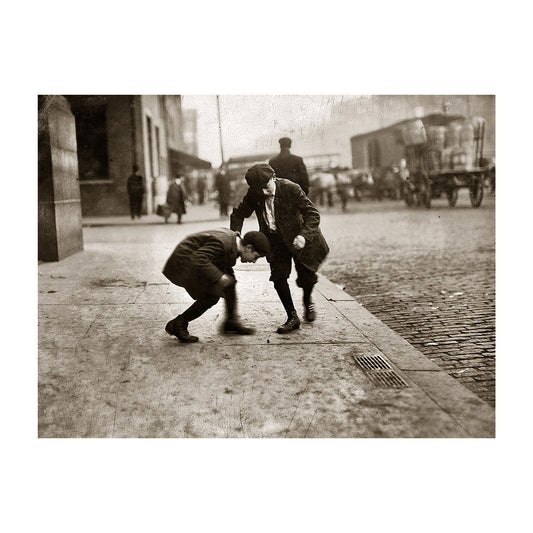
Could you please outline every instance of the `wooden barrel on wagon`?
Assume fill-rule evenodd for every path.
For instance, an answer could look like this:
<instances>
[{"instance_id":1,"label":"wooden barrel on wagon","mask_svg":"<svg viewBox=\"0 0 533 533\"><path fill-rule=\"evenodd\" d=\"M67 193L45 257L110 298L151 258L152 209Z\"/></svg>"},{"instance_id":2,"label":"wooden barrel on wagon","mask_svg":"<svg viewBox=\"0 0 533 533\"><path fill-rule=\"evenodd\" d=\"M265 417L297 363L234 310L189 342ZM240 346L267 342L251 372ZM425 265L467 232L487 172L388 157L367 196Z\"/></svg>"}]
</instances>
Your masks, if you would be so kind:
<instances>
[{"instance_id":1,"label":"wooden barrel on wagon","mask_svg":"<svg viewBox=\"0 0 533 533\"><path fill-rule=\"evenodd\" d=\"M445 147L446 133L446 126L426 126L428 150L428 165L430 171L440 170L442 167L442 154Z\"/></svg>"},{"instance_id":2,"label":"wooden barrel on wagon","mask_svg":"<svg viewBox=\"0 0 533 533\"><path fill-rule=\"evenodd\" d=\"M462 125L459 121L454 121L447 125L446 131L446 135L445 146L447 147L458 146L460 145Z\"/></svg>"},{"instance_id":3,"label":"wooden barrel on wagon","mask_svg":"<svg viewBox=\"0 0 533 533\"><path fill-rule=\"evenodd\" d=\"M446 134L446 126L428 126L426 129L429 148L436 151L441 151L445 148Z\"/></svg>"}]
</instances>

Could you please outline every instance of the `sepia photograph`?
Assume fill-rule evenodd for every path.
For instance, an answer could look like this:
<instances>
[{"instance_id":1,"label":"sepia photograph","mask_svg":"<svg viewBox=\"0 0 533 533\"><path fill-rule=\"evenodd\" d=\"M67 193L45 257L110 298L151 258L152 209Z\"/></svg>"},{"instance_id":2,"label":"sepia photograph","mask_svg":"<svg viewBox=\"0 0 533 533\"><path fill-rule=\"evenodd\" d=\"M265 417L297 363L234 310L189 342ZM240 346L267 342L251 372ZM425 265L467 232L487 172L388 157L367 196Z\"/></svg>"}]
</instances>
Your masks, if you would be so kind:
<instances>
[{"instance_id":1,"label":"sepia photograph","mask_svg":"<svg viewBox=\"0 0 533 533\"><path fill-rule=\"evenodd\" d=\"M527 529L530 493L523 487L533 468L528 446L531 363L529 343L529 201L532 196L528 159L532 123L527 49L532 49L528 12L516 1L500 6L453 0L431 6L421 1L357 3L246 2L95 2L85 5L55 1L4 6L4 127L3 278L8 296L3 315L2 400L5 488L2 530L52 532L318 533L347 531L431 533L512 532Z\"/></svg>"},{"instance_id":2,"label":"sepia photograph","mask_svg":"<svg viewBox=\"0 0 533 533\"><path fill-rule=\"evenodd\" d=\"M40 438L488 438L495 436L495 208L496 194L495 95L136 95L39 95L38 100L38 359L38 429Z\"/></svg>"}]
</instances>

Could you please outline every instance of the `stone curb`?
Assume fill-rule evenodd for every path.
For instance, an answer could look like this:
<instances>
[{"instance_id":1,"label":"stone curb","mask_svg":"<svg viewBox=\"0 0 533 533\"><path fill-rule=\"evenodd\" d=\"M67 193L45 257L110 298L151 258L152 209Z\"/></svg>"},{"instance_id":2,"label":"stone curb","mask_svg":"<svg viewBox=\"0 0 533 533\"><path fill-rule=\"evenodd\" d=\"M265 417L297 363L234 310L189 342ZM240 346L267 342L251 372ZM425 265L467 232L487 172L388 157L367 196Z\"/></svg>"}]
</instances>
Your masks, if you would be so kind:
<instances>
[{"instance_id":1,"label":"stone curb","mask_svg":"<svg viewBox=\"0 0 533 533\"><path fill-rule=\"evenodd\" d=\"M495 438L495 413L494 409L450 376L418 350L368 311L363 306L324 276L320 275L316 290L335 306L340 313L357 328L400 372L404 376L423 390L441 409L447 413L472 437Z\"/></svg>"}]
</instances>

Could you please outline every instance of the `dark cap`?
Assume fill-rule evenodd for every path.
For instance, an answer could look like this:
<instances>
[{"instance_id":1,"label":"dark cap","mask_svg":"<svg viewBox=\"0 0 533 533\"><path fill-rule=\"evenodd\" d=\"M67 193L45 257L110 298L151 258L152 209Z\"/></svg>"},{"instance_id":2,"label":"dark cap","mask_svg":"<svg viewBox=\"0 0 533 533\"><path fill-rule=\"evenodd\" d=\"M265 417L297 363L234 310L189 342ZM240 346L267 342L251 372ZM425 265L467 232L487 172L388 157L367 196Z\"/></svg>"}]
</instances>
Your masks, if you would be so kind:
<instances>
[{"instance_id":1,"label":"dark cap","mask_svg":"<svg viewBox=\"0 0 533 533\"><path fill-rule=\"evenodd\" d=\"M250 187L255 190L260 190L264 188L268 182L275 174L274 169L268 164L263 163L254 165L247 171L245 177L246 181Z\"/></svg>"},{"instance_id":2,"label":"dark cap","mask_svg":"<svg viewBox=\"0 0 533 533\"><path fill-rule=\"evenodd\" d=\"M252 245L257 252L264 256L269 256L271 252L271 247L267 237L262 233L258 231L251 231L246 233L242 239L243 245Z\"/></svg>"},{"instance_id":3,"label":"dark cap","mask_svg":"<svg viewBox=\"0 0 533 533\"><path fill-rule=\"evenodd\" d=\"M290 138L286 137L284 137L279 139L279 143L281 147L291 147L292 142Z\"/></svg>"}]
</instances>

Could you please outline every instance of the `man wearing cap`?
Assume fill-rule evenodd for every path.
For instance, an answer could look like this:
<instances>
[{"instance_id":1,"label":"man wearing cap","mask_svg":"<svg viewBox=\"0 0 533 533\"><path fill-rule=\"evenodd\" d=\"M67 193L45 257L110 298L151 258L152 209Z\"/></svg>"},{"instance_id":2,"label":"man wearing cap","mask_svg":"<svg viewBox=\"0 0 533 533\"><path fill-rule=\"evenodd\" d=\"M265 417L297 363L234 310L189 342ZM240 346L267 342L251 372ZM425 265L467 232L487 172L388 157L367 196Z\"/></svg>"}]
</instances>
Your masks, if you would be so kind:
<instances>
[{"instance_id":1,"label":"man wearing cap","mask_svg":"<svg viewBox=\"0 0 533 533\"><path fill-rule=\"evenodd\" d=\"M317 281L317 270L329 252L329 248L319 228L320 217L319 212L300 187L289 180L277 178L273 169L267 164L256 164L248 170L245 177L249 188L242 201L233 211L230 217L230 226L233 231L242 230L243 221L255 211L261 232L267 236L271 247L271 253L267 256L271 271L270 281L272 281L287 314L287 321L277 329L277 333L287 333L300 327L300 321L294 306L287 280L290 274L293 259L298 276L296 282L303 290L304 316L308 322L315 321L316 313L311 297L312 290Z\"/></svg>"},{"instance_id":2,"label":"man wearing cap","mask_svg":"<svg viewBox=\"0 0 533 533\"><path fill-rule=\"evenodd\" d=\"M306 167L301 157L291 154L290 149L292 143L291 139L287 137L279 138L280 149L280 153L269 161L270 166L274 169L277 177L287 179L299 185L307 196L309 192L309 179Z\"/></svg>"},{"instance_id":3,"label":"man wearing cap","mask_svg":"<svg viewBox=\"0 0 533 533\"><path fill-rule=\"evenodd\" d=\"M266 236L257 231L251 231L242 237L236 232L223 228L224 229L206 231L190 235L180 242L166 262L163 273L173 284L183 287L195 301L190 307L167 324L165 330L168 334L176 336L181 342L190 343L199 341L198 337L189 334L187 327L190 322L199 317L218 302L220 297L225 298L226 318L222 329L223 333L249 335L254 333L254 329L243 326L236 315L236 294L235 287L236 281L233 268L239 256L243 263L250 262L255 263L257 259L270 254L270 245Z\"/></svg>"}]
</instances>

